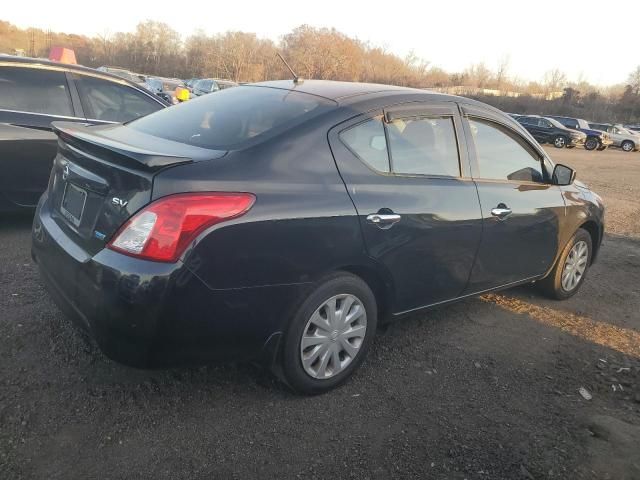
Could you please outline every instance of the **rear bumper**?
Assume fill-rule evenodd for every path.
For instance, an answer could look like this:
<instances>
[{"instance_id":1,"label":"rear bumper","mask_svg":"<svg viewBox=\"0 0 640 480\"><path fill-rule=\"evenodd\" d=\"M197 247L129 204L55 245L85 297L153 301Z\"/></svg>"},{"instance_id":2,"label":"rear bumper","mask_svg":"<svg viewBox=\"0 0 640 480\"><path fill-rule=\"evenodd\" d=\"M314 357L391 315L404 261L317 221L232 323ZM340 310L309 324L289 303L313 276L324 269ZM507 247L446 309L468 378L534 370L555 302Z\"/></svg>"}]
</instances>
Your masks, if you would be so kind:
<instances>
[{"instance_id":1,"label":"rear bumper","mask_svg":"<svg viewBox=\"0 0 640 480\"><path fill-rule=\"evenodd\" d=\"M35 216L32 234L32 257L37 263L45 284L60 308L92 336L107 356L121 363L139 367L164 366L187 362L246 360L270 356L265 351L282 332L294 306L304 291L305 284L214 290L207 286L182 263L168 264L139 260L105 249L93 256L88 256L65 233L48 214L44 196Z\"/></svg>"}]
</instances>

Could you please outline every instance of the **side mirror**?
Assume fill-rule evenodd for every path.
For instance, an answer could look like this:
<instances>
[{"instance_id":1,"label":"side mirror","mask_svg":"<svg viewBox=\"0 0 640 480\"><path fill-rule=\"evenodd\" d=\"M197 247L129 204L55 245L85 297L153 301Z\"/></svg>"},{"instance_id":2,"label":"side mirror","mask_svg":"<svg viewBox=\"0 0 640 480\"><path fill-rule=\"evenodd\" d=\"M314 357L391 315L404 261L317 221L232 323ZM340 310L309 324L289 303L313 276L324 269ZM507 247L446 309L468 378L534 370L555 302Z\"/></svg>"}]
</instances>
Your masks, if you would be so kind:
<instances>
[{"instance_id":1,"label":"side mirror","mask_svg":"<svg viewBox=\"0 0 640 480\"><path fill-rule=\"evenodd\" d=\"M565 186L569 185L573 183L576 177L576 172L571 168L561 164L557 164L554 168L552 176L552 182L554 185Z\"/></svg>"}]
</instances>

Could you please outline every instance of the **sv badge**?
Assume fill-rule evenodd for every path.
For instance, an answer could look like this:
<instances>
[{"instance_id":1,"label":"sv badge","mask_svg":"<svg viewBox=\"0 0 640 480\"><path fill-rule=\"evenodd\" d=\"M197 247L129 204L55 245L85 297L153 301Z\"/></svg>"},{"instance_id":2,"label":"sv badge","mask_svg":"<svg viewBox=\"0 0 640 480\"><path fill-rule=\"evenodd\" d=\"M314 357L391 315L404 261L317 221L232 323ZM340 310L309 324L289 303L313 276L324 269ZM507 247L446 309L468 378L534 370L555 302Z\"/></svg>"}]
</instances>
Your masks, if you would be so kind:
<instances>
[{"instance_id":1,"label":"sv badge","mask_svg":"<svg viewBox=\"0 0 640 480\"><path fill-rule=\"evenodd\" d=\"M129 202L116 197L113 197L112 200L112 204L121 208L125 208L128 203Z\"/></svg>"}]
</instances>

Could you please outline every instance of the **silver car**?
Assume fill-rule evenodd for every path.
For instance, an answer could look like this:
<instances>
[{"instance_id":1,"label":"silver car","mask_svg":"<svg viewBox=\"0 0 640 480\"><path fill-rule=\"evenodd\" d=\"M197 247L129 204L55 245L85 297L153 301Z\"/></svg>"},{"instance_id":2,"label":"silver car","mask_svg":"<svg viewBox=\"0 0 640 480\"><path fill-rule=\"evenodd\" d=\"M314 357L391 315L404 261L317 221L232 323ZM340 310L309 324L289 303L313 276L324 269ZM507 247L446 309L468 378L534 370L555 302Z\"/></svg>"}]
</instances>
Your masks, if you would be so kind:
<instances>
[{"instance_id":1,"label":"silver car","mask_svg":"<svg viewBox=\"0 0 640 480\"><path fill-rule=\"evenodd\" d=\"M618 147L627 152L636 151L640 149L640 133L628 130L621 125L617 125L596 123L589 123L590 127L593 129L607 132L613 142L612 146Z\"/></svg>"}]
</instances>

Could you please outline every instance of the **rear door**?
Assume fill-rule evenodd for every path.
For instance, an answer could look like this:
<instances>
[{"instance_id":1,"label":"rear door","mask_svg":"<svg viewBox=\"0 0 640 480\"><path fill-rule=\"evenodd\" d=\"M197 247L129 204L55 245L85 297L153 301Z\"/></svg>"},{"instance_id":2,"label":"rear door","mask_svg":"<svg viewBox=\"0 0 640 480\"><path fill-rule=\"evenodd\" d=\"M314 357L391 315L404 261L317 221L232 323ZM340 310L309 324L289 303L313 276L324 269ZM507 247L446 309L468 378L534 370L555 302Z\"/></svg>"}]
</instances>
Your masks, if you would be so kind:
<instances>
[{"instance_id":1,"label":"rear door","mask_svg":"<svg viewBox=\"0 0 640 480\"><path fill-rule=\"evenodd\" d=\"M70 90L64 70L53 69L6 63L0 65L0 171L0 195L13 204L23 206L35 206L41 194L46 188L57 147L57 141L50 125L53 120L70 120L85 121L77 115L72 102Z\"/></svg>"},{"instance_id":2,"label":"rear door","mask_svg":"<svg viewBox=\"0 0 640 480\"><path fill-rule=\"evenodd\" d=\"M537 117L524 117L520 122L531 134L536 140L543 143L547 141L548 137L547 133L540 125L540 119Z\"/></svg>"},{"instance_id":3,"label":"rear door","mask_svg":"<svg viewBox=\"0 0 640 480\"><path fill-rule=\"evenodd\" d=\"M338 167L357 210L368 254L386 271L395 288L395 303L390 307L397 313L456 298L465 289L481 236L481 214L475 185L470 177L467 154L456 104L412 105L371 113L335 127L328 135Z\"/></svg>"},{"instance_id":4,"label":"rear door","mask_svg":"<svg viewBox=\"0 0 640 480\"><path fill-rule=\"evenodd\" d=\"M463 105L465 131L471 157L472 174L477 184L483 219L483 233L482 240L466 293L474 293L536 277L546 273L552 265L558 250L559 227L565 212L565 204L559 187L550 184L550 165L539 150L514 128L499 116L479 108Z\"/></svg>"}]
</instances>

